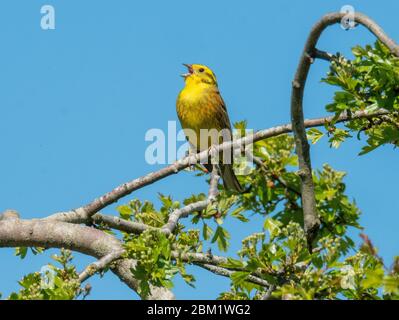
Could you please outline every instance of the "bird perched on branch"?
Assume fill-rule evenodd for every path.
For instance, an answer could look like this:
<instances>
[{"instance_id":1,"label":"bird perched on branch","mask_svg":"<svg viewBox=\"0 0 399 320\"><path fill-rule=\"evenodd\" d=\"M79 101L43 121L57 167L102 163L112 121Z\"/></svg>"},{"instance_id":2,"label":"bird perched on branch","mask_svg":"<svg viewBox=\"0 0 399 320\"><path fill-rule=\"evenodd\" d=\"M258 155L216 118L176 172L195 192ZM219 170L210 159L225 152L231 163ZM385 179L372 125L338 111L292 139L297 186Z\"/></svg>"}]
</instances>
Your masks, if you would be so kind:
<instances>
[{"instance_id":1,"label":"bird perched on branch","mask_svg":"<svg viewBox=\"0 0 399 320\"><path fill-rule=\"evenodd\" d=\"M185 86L179 94L177 98L176 107L178 116L187 138L192 146L197 152L209 149L214 145L231 140L232 136L231 126L226 107L218 88L216 77L212 70L204 65L194 64L183 64L187 67L188 72L182 75L185 80ZM231 149L221 154L216 164L219 169L219 173L223 181L225 188L233 191L242 192L243 190L233 170L233 153ZM208 171L212 171L213 166L209 161L204 165Z\"/></svg>"}]
</instances>

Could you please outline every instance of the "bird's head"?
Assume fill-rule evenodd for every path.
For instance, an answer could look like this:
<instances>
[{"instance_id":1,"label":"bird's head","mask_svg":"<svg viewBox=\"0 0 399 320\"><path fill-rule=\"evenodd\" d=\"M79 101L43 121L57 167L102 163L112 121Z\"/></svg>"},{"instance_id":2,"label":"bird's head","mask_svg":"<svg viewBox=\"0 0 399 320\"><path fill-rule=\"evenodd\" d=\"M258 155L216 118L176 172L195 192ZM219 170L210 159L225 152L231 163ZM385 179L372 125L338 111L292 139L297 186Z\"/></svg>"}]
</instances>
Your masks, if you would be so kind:
<instances>
[{"instance_id":1,"label":"bird's head","mask_svg":"<svg viewBox=\"0 0 399 320\"><path fill-rule=\"evenodd\" d=\"M198 64L182 64L187 67L188 71L187 73L183 74L182 75L182 76L185 80L186 84L202 83L217 86L217 82L216 77L212 70L206 66Z\"/></svg>"}]
</instances>

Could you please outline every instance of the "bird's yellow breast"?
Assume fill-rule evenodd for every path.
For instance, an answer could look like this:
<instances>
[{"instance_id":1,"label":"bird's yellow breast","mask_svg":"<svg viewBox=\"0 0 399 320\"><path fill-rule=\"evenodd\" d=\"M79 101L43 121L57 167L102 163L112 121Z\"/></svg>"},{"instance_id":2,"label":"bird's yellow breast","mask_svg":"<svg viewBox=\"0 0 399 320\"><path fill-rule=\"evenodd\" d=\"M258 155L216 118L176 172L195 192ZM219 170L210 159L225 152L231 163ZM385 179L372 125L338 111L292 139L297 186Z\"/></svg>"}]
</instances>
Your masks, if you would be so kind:
<instances>
[{"instance_id":1,"label":"bird's yellow breast","mask_svg":"<svg viewBox=\"0 0 399 320\"><path fill-rule=\"evenodd\" d=\"M219 106L213 100L213 93L205 88L193 87L195 88L185 87L178 96L176 107L177 105L177 112L183 128L188 128L199 132L200 129L223 129L218 127L218 122L215 117L217 116Z\"/></svg>"},{"instance_id":2,"label":"bird's yellow breast","mask_svg":"<svg viewBox=\"0 0 399 320\"><path fill-rule=\"evenodd\" d=\"M196 146L204 145L199 140L201 133L201 129L212 130L210 129L222 130L228 126L222 124L226 122L224 116L223 106L220 102L217 89L205 85L197 84L192 86L187 85L180 93L177 99L176 107L178 116L182 126L185 131L190 143ZM192 138L187 133L187 129L190 129L194 131L196 135L196 140ZM198 149L203 149L202 147Z\"/></svg>"}]
</instances>

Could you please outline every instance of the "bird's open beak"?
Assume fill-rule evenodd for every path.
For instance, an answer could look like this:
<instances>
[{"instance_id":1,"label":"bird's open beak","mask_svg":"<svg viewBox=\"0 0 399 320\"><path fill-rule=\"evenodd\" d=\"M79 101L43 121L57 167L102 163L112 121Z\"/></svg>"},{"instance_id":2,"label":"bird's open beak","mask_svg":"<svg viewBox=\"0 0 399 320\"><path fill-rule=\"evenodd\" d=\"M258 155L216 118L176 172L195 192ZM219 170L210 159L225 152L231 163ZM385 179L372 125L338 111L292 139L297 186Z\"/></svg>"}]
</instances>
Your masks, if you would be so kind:
<instances>
[{"instance_id":1,"label":"bird's open beak","mask_svg":"<svg viewBox=\"0 0 399 320\"><path fill-rule=\"evenodd\" d=\"M182 77L185 78L186 78L192 74L193 74L193 69L191 64L187 64L183 63L184 66L187 67L188 71L188 73L181 74Z\"/></svg>"}]
</instances>

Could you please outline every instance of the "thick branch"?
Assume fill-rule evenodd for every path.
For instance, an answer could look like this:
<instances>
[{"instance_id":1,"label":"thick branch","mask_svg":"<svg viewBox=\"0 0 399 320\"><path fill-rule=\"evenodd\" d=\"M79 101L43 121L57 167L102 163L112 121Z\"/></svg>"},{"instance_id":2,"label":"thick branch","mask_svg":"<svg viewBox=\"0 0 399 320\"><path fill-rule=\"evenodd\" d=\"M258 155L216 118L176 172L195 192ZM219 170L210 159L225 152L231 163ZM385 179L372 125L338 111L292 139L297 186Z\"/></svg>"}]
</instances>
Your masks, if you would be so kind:
<instances>
[{"instance_id":1,"label":"thick branch","mask_svg":"<svg viewBox=\"0 0 399 320\"><path fill-rule=\"evenodd\" d=\"M23 220L13 217L0 220L0 247L17 247L21 246L28 247L59 248L64 248L83 253L94 257L100 259L109 255L115 252L119 252L124 249L121 244L115 237L94 228L79 225L56 221L37 220ZM132 289L137 292L140 283L132 276L131 268L134 268L136 261L129 259L121 259L116 261L111 269L116 275ZM149 299L169 299L173 298L173 294L168 290L163 288L154 288Z\"/></svg>"},{"instance_id":2,"label":"thick branch","mask_svg":"<svg viewBox=\"0 0 399 320\"><path fill-rule=\"evenodd\" d=\"M306 134L303 110L303 95L305 85L313 58L321 53L316 49L316 45L320 36L325 29L332 24L339 23L345 14L343 13L332 13L324 16L320 21L315 24L310 33L307 40L293 81L291 101L291 117L299 163L299 169L302 185L301 191L302 195L301 199L304 215L304 224L310 245L312 240L316 234L320 224L316 208L310 154ZM397 44L385 34L381 28L372 20L366 16L360 13L355 13L355 21L368 29L382 42L388 47L393 54L399 57L399 48Z\"/></svg>"}]
</instances>

